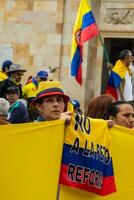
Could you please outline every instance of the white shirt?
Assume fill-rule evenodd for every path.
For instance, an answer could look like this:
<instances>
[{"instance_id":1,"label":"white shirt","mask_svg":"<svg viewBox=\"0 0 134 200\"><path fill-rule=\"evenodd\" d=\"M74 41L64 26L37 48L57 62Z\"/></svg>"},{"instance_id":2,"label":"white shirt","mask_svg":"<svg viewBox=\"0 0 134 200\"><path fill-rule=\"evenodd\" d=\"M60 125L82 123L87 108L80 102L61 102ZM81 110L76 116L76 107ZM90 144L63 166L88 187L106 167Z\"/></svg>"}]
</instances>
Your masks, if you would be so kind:
<instances>
[{"instance_id":1,"label":"white shirt","mask_svg":"<svg viewBox=\"0 0 134 200\"><path fill-rule=\"evenodd\" d=\"M133 101L134 99L134 64L131 63L130 66L131 71L132 69L132 89Z\"/></svg>"},{"instance_id":2,"label":"white shirt","mask_svg":"<svg viewBox=\"0 0 134 200\"><path fill-rule=\"evenodd\" d=\"M132 76L127 72L125 77L124 92L124 100L128 101L132 101L133 100L132 89Z\"/></svg>"}]
</instances>

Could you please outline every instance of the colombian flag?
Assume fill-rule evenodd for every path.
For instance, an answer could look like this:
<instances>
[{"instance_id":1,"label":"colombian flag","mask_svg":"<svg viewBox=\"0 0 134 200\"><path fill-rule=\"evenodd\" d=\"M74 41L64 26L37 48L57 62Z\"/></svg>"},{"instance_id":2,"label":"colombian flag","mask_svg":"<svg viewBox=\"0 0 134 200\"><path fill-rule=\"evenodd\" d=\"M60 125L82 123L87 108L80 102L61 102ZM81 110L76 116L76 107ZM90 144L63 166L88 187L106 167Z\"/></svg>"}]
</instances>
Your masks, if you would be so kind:
<instances>
[{"instance_id":1,"label":"colombian flag","mask_svg":"<svg viewBox=\"0 0 134 200\"><path fill-rule=\"evenodd\" d=\"M82 71L83 51L82 49L83 43L87 41L93 37L98 35L99 33L98 29L96 25L94 17L92 11L91 7L88 3L88 0L81 0L77 16L74 28L73 35L72 43L71 62L71 75L74 76L79 84L82 84Z\"/></svg>"},{"instance_id":2,"label":"colombian flag","mask_svg":"<svg viewBox=\"0 0 134 200\"><path fill-rule=\"evenodd\" d=\"M106 93L110 94L117 100L118 100L118 96L117 89L119 89L121 81L122 81L125 76L127 72L128 71L126 66L123 64L121 60L118 60L112 70L110 74L109 80L108 81L106 89Z\"/></svg>"},{"instance_id":3,"label":"colombian flag","mask_svg":"<svg viewBox=\"0 0 134 200\"><path fill-rule=\"evenodd\" d=\"M85 118L84 116L79 115L75 115L70 124L67 128L65 136L62 161L60 179L60 184L61 184L81 189L96 193L100 195L107 195L116 191L114 176L113 165L111 153L111 139L107 123L106 121L98 119Z\"/></svg>"}]
</instances>

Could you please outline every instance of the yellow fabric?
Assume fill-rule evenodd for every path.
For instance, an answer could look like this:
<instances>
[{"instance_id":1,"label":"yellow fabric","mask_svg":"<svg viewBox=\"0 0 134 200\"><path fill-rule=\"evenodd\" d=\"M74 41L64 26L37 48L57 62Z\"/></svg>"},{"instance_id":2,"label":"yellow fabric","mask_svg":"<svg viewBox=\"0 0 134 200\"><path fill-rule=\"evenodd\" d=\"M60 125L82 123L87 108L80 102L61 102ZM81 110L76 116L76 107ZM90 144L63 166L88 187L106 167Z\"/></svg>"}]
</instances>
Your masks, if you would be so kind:
<instances>
[{"instance_id":1,"label":"yellow fabric","mask_svg":"<svg viewBox=\"0 0 134 200\"><path fill-rule=\"evenodd\" d=\"M33 82L29 83L27 85L23 86L22 91L23 89L23 97L26 99L33 97L36 97L37 89L37 88Z\"/></svg>"},{"instance_id":2,"label":"yellow fabric","mask_svg":"<svg viewBox=\"0 0 134 200\"><path fill-rule=\"evenodd\" d=\"M39 83L39 85L38 89L37 94L43 92L45 90L56 88L63 90L63 87L59 81L43 81Z\"/></svg>"},{"instance_id":3,"label":"yellow fabric","mask_svg":"<svg viewBox=\"0 0 134 200\"><path fill-rule=\"evenodd\" d=\"M69 111L73 113L74 113L74 107L72 103L68 102L67 111Z\"/></svg>"},{"instance_id":4,"label":"yellow fabric","mask_svg":"<svg viewBox=\"0 0 134 200\"><path fill-rule=\"evenodd\" d=\"M86 147L85 146L86 139L88 142L88 147L91 147L91 143L93 142L96 144L98 144L99 141L101 141L101 144L99 143L101 145L106 147L110 147L109 146L111 139L110 135L107 133L108 131L107 121L102 120L98 119L87 118L90 119L90 123L89 120L86 120L86 123L84 122L84 116L78 115L81 116L79 120L76 122L77 121L72 119L71 122L70 127L69 125L66 129L66 136L64 142L67 144L74 144L75 139L78 137L79 137L80 141L80 147L82 148ZM76 130L74 130L75 125L76 127L76 123L78 124L78 128L77 132ZM83 118L83 123L78 123L78 121L82 122L81 118L82 120ZM87 133L90 128L90 133L91 134ZM83 132L82 133L81 127L82 125ZM102 128L98 130L98 127L100 127ZM73 132L72 133L72 134L69 133ZM81 126L79 125L81 124Z\"/></svg>"},{"instance_id":5,"label":"yellow fabric","mask_svg":"<svg viewBox=\"0 0 134 200\"><path fill-rule=\"evenodd\" d=\"M134 200L134 191L133 193L134 188L134 184L133 179L134 181L134 175L133 171L134 167L134 158L133 160L134 152L134 129L129 129L122 127L118 126L112 127L114 128L109 129L109 134L111 135L112 143L112 153L114 168L114 173L116 182L117 192L104 197L102 197L93 193L87 192L77 189L64 186L61 186L60 193L60 200L92 200L90 199L97 200ZM98 128L98 133L101 126L97 126L96 131Z\"/></svg>"},{"instance_id":6,"label":"yellow fabric","mask_svg":"<svg viewBox=\"0 0 134 200\"><path fill-rule=\"evenodd\" d=\"M76 51L77 46L76 37L75 39L76 31L77 31L81 28L82 22L82 16L83 16L87 13L91 11L91 6L89 4L88 0L81 0L80 5L78 11L76 20L73 32L72 44L71 59L71 61Z\"/></svg>"},{"instance_id":7,"label":"yellow fabric","mask_svg":"<svg viewBox=\"0 0 134 200\"><path fill-rule=\"evenodd\" d=\"M119 75L123 80L124 76L125 78L126 72L130 69L128 68L123 64L121 60L117 60L116 64L115 65L112 70L113 71Z\"/></svg>"},{"instance_id":8,"label":"yellow fabric","mask_svg":"<svg viewBox=\"0 0 134 200\"><path fill-rule=\"evenodd\" d=\"M0 126L0 200L43 200L45 199L50 200L56 200L56 196L57 192L62 149L64 134L64 121L54 121L50 122L31 123L14 125L8 125ZM69 187L61 186L60 200L92 200L90 199L99 200L134 200L134 194L133 190L134 186L133 179L134 181L134 175L133 171L134 167L134 129L129 129L117 126L116 126L108 130L112 140L112 153L114 168L114 173L116 181L117 192L104 197L99 196L95 194ZM95 130L99 134L100 129L105 127L106 123L102 124L98 119L91 128Z\"/></svg>"},{"instance_id":9,"label":"yellow fabric","mask_svg":"<svg viewBox=\"0 0 134 200\"><path fill-rule=\"evenodd\" d=\"M6 74L1 71L0 72L0 81L6 80L8 77Z\"/></svg>"},{"instance_id":10,"label":"yellow fabric","mask_svg":"<svg viewBox=\"0 0 134 200\"><path fill-rule=\"evenodd\" d=\"M116 192L113 169L111 149L111 138L109 133L107 121L102 120L98 119L85 118L84 116L80 115L75 115L75 118L72 119L70 126L67 126L66 131L64 142L65 146L63 157L60 183L64 185L72 185L77 188L81 188L89 191L93 191L101 195L107 195L111 193ZM91 170L93 170L102 175L98 182L96 182L96 178L94 178L94 183L92 186L88 181L92 177L88 176L87 181L84 181L85 177L85 169L89 171L89 175ZM105 175L109 180L105 182ZM77 170L74 171L72 170L72 166ZM68 175L73 171L72 176ZM79 165L80 169L77 171ZM108 153L106 156L106 152ZM106 186L109 185L109 187Z\"/></svg>"},{"instance_id":11,"label":"yellow fabric","mask_svg":"<svg viewBox=\"0 0 134 200\"><path fill-rule=\"evenodd\" d=\"M63 140L64 136L64 121L57 121L36 123L16 125L8 125L0 126L0 200L5 200L56 200L60 167Z\"/></svg>"}]
</instances>

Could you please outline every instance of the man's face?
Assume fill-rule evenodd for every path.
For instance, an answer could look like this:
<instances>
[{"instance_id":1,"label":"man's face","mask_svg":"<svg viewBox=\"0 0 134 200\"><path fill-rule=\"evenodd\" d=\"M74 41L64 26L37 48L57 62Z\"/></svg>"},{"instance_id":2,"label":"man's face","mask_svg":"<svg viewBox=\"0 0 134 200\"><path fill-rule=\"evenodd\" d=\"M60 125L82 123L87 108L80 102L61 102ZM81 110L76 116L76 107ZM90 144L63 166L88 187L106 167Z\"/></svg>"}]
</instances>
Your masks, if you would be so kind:
<instances>
[{"instance_id":1,"label":"man's face","mask_svg":"<svg viewBox=\"0 0 134 200\"><path fill-rule=\"evenodd\" d=\"M119 111L114 119L115 123L118 125L119 125L129 128L133 128L134 126L134 110L132 106L128 104L120 104L122 105L118 105L118 107Z\"/></svg>"},{"instance_id":2,"label":"man's face","mask_svg":"<svg viewBox=\"0 0 134 200\"><path fill-rule=\"evenodd\" d=\"M40 105L38 102L36 105L37 109L41 112L40 113L47 121L56 120L60 119L61 114L64 110L64 107L65 105L63 97L60 95L54 95L52 96L44 97L43 101Z\"/></svg>"},{"instance_id":3,"label":"man's face","mask_svg":"<svg viewBox=\"0 0 134 200\"><path fill-rule=\"evenodd\" d=\"M6 95L6 98L10 104L11 105L15 102L16 102L19 97L20 96L16 93L11 91L12 92L8 92Z\"/></svg>"},{"instance_id":4,"label":"man's face","mask_svg":"<svg viewBox=\"0 0 134 200\"><path fill-rule=\"evenodd\" d=\"M23 72L19 71L17 71L13 73L13 78L14 76L15 81L19 83L20 82L23 75L24 75Z\"/></svg>"}]
</instances>

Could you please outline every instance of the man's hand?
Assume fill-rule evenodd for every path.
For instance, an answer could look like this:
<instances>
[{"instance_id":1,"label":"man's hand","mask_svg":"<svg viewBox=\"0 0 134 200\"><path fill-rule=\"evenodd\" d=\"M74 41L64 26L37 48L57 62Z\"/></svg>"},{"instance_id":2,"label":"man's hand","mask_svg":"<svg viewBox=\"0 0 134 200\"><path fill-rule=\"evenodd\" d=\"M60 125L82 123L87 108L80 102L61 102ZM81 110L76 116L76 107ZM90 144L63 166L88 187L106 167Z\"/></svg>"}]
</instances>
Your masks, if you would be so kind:
<instances>
[{"instance_id":1,"label":"man's hand","mask_svg":"<svg viewBox=\"0 0 134 200\"><path fill-rule=\"evenodd\" d=\"M68 111L67 112L63 112L60 117L60 119L65 120L65 124L68 125L70 124L72 116L72 112Z\"/></svg>"},{"instance_id":2,"label":"man's hand","mask_svg":"<svg viewBox=\"0 0 134 200\"><path fill-rule=\"evenodd\" d=\"M116 123L112 120L107 120L108 124L108 128L112 128L115 124Z\"/></svg>"}]
</instances>

